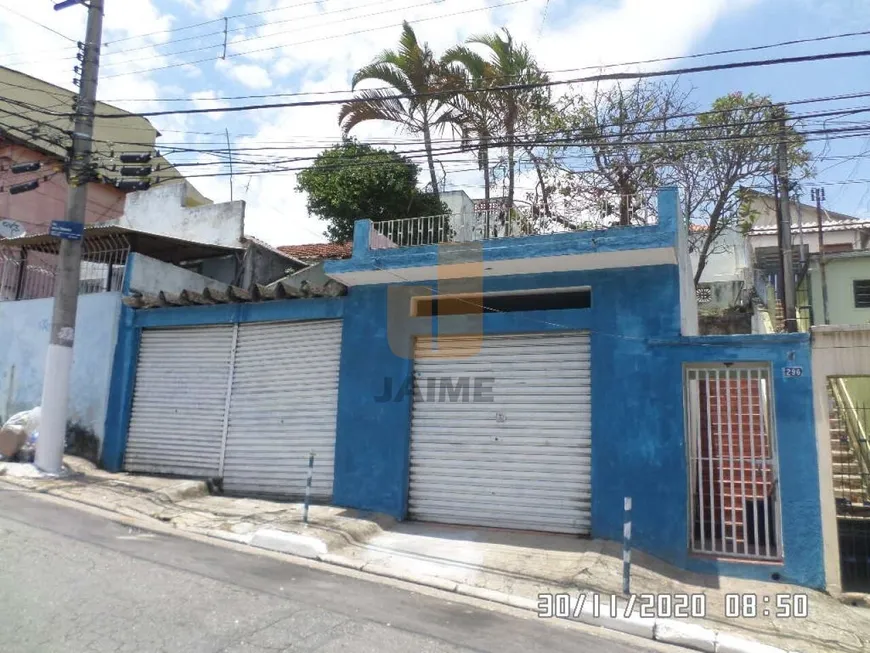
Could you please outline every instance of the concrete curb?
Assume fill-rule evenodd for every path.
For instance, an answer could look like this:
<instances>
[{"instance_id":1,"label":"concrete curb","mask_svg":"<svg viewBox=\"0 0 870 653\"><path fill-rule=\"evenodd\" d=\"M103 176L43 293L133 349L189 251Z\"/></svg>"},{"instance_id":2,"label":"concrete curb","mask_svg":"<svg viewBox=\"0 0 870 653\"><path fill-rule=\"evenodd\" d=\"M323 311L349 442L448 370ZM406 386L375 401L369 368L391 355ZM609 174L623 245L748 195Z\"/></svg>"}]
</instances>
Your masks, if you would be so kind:
<instances>
[{"instance_id":1,"label":"concrete curb","mask_svg":"<svg viewBox=\"0 0 870 653\"><path fill-rule=\"evenodd\" d=\"M537 600L512 595L499 591L448 581L438 577L402 572L371 563L363 563L328 552L327 544L317 537L263 528L244 535L212 530L182 529L212 538L312 560L361 572L499 604L531 612L538 612ZM601 614L593 615L589 604L568 620L689 649L711 653L796 653L697 625L671 619L657 619L605 614L610 608L602 603ZM81 497L71 497L48 490L35 490L59 498L134 518L145 517L154 518L137 511L85 500ZM174 503L190 496L202 496L209 491L203 481L178 484L177 493L169 493L164 500ZM31 478L19 478L3 475L5 481L24 487ZM206 490L201 494L194 494L201 491L196 485L202 485ZM576 601L571 604L571 612L575 613Z\"/></svg>"},{"instance_id":2,"label":"concrete curb","mask_svg":"<svg viewBox=\"0 0 870 653\"><path fill-rule=\"evenodd\" d=\"M198 498L209 494L208 485L206 481L183 481L175 485L159 490L153 491L149 494L157 500L172 504L184 500Z\"/></svg>"}]
</instances>

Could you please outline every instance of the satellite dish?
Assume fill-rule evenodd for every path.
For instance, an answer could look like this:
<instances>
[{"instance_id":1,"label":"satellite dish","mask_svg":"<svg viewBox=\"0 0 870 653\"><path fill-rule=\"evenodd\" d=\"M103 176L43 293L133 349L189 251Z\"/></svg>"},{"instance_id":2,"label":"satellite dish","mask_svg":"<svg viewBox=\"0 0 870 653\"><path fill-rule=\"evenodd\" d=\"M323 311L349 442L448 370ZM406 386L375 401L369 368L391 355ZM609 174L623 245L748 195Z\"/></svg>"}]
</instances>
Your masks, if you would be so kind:
<instances>
[{"instance_id":1,"label":"satellite dish","mask_svg":"<svg viewBox=\"0 0 870 653\"><path fill-rule=\"evenodd\" d=\"M26 233L22 224L14 220L4 219L0 221L0 238L16 238L24 236Z\"/></svg>"}]
</instances>

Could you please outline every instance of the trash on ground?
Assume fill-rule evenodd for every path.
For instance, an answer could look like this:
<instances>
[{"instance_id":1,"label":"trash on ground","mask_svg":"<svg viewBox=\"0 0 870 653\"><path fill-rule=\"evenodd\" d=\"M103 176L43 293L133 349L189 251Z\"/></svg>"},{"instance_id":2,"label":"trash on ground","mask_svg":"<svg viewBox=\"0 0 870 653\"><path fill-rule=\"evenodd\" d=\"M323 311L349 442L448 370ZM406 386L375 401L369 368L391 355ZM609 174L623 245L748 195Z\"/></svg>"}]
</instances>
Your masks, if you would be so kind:
<instances>
[{"instance_id":1,"label":"trash on ground","mask_svg":"<svg viewBox=\"0 0 870 653\"><path fill-rule=\"evenodd\" d=\"M3 459L20 462L32 462L35 454L35 448L41 420L41 407L37 406L31 410L18 413L9 418L0 430L0 455Z\"/></svg>"}]
</instances>

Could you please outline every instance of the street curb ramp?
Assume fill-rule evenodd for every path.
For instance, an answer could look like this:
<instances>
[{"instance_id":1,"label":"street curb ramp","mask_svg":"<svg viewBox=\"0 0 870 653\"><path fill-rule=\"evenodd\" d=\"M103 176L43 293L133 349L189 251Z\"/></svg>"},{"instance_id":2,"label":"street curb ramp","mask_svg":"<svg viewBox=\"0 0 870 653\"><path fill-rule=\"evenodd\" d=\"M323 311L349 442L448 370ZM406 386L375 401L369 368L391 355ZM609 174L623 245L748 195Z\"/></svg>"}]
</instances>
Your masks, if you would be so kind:
<instances>
[{"instance_id":1,"label":"street curb ramp","mask_svg":"<svg viewBox=\"0 0 870 653\"><path fill-rule=\"evenodd\" d=\"M585 601L580 610L575 611L577 599L572 599L571 614L576 616L560 618L706 653L796 653L697 625L673 619L660 619L630 615L593 614L589 607L592 601ZM538 603L534 600L484 588L444 580L440 578L382 568L371 563L363 564L335 554L328 553L326 545L316 537L269 529L259 529L251 539L250 544L257 547L310 559L359 571L505 605L533 612L538 612Z\"/></svg>"}]
</instances>

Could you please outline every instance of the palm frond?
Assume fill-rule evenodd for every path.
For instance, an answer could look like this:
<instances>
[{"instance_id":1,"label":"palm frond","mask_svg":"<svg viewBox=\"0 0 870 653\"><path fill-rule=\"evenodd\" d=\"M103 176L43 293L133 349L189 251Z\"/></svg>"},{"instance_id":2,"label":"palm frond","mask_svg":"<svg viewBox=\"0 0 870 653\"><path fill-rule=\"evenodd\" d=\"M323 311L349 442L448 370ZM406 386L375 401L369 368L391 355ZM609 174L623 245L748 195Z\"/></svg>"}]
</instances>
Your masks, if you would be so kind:
<instances>
[{"instance_id":1,"label":"palm frond","mask_svg":"<svg viewBox=\"0 0 870 653\"><path fill-rule=\"evenodd\" d=\"M356 88L359 83L365 80L373 80L381 82L386 85L394 88L400 93L404 95L412 95L414 91L406 75L402 69L390 63L382 61L377 61L359 69L354 75L352 79L352 88Z\"/></svg>"},{"instance_id":2,"label":"palm frond","mask_svg":"<svg viewBox=\"0 0 870 653\"><path fill-rule=\"evenodd\" d=\"M345 136L357 125L368 120L379 120L398 123L415 132L416 127L409 117L404 105L390 93L382 90L369 89L360 92L354 102L350 102L342 105L339 112L339 123Z\"/></svg>"}]
</instances>

